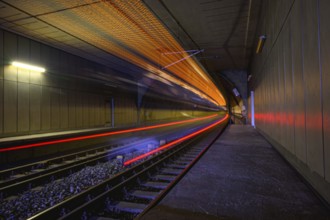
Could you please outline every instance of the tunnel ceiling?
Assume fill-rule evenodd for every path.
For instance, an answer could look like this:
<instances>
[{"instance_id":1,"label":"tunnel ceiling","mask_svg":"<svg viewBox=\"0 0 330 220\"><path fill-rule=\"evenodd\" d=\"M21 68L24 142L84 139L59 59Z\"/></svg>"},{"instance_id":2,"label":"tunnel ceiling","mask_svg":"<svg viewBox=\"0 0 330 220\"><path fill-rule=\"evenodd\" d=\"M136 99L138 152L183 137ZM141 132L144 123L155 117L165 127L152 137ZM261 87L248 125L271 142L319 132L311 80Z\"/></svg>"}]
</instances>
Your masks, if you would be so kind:
<instances>
[{"instance_id":1,"label":"tunnel ceiling","mask_svg":"<svg viewBox=\"0 0 330 220\"><path fill-rule=\"evenodd\" d=\"M202 49L205 51L195 56L210 73L218 73L224 70L233 69L247 69L251 58L251 54L254 50L253 45L256 40L255 34L261 0L143 0L150 8L164 23L176 38L180 40L186 49Z\"/></svg>"},{"instance_id":2,"label":"tunnel ceiling","mask_svg":"<svg viewBox=\"0 0 330 220\"><path fill-rule=\"evenodd\" d=\"M218 1L198 0L194 1L184 0L176 1L168 0L164 1L146 0L143 5L140 1L123 1L119 0L107 1L82 0L70 1L61 0L45 1L22 0L20 1L2 0L0 4L0 27L13 31L99 63L130 74L131 78L135 81L146 77L163 83L162 90L167 91L168 85L167 80L195 94L195 99L202 99L217 103L224 104L223 97L209 77L208 71L211 75L224 69L245 69L249 62L248 58L251 51L256 23L256 10L259 0L249 1L228 0ZM135 69L126 70L127 63L123 62L123 58L139 67ZM182 52L186 50L194 50L191 53ZM196 52L196 56L186 58ZM150 73L155 74L157 78L150 76ZM159 18L163 24L156 19L154 15ZM198 65L199 61L203 66ZM150 11L145 9L149 7ZM204 92L207 96L200 92Z\"/></svg>"}]
</instances>

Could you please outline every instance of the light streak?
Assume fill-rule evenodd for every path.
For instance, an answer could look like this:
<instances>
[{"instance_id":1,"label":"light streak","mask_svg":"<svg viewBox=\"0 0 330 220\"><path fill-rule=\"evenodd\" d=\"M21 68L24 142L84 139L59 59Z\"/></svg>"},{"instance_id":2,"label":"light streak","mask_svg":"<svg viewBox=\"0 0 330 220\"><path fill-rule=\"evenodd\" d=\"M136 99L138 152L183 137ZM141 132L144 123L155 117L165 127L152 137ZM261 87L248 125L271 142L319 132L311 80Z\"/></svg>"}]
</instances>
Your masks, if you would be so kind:
<instances>
[{"instance_id":1,"label":"light streak","mask_svg":"<svg viewBox=\"0 0 330 220\"><path fill-rule=\"evenodd\" d=\"M185 120L181 121L177 121L168 123L149 126L130 129L117 131L101 133L99 134L88 135L70 138L66 138L57 140L48 141L35 143L23 145L11 147L3 148L0 149L0 152L4 152L17 150L43 146L55 144L64 143L75 141L84 140L94 138L104 137L109 136L128 133L131 132L143 131L148 130L170 126L177 125L194 122L213 118L217 116L217 114L213 114L213 115L206 116L204 117Z\"/></svg>"},{"instance_id":2,"label":"light streak","mask_svg":"<svg viewBox=\"0 0 330 220\"><path fill-rule=\"evenodd\" d=\"M228 115L227 113L225 117L210 125L204 128L190 134L178 139L173 141L158 148L149 152L138 156L125 162L124 161L124 166L130 165L131 164L146 157L156 153L160 151L170 147L181 142L196 136L197 135L201 133L218 125L228 119Z\"/></svg>"},{"instance_id":3,"label":"light streak","mask_svg":"<svg viewBox=\"0 0 330 220\"><path fill-rule=\"evenodd\" d=\"M226 102L218 88L208 76L206 72L196 60L189 56L189 52L175 53L179 51L184 51L184 49L163 24L150 10L142 0L131 0L127 1L119 0L113 0L109 1L103 0L91 3L91 0L71 1L64 0L48 1L12 1L11 3L19 8L25 8L30 14L36 14L36 8L40 11L50 11L45 15L39 16L40 19L44 20L51 25L60 29L84 42L88 42L89 45L101 50L119 57L144 69L156 75L167 79L172 83L178 85L183 84L185 89L194 93L206 100L220 106L225 106ZM57 12L53 7L67 9L58 13L51 13L52 11ZM80 46L71 45L64 43L66 46L81 50ZM165 71L159 67L166 67ZM165 56L162 56L163 53L169 53ZM90 49L84 49L86 52Z\"/></svg>"}]
</instances>

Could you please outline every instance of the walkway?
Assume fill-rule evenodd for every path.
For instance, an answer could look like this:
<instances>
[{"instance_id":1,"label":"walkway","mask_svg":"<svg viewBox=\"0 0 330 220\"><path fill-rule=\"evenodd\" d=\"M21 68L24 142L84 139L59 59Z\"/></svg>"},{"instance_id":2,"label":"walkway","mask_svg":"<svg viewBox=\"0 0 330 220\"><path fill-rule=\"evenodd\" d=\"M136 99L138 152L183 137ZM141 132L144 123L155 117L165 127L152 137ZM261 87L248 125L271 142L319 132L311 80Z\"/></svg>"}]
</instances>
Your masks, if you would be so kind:
<instances>
[{"instance_id":1,"label":"walkway","mask_svg":"<svg viewBox=\"0 0 330 220\"><path fill-rule=\"evenodd\" d=\"M226 130L202 158L159 204L146 214L142 219L147 220L155 219L159 220L168 219L267 219L330 219L330 213L304 183L299 176L258 132L250 126L238 125L231 125Z\"/></svg>"}]
</instances>

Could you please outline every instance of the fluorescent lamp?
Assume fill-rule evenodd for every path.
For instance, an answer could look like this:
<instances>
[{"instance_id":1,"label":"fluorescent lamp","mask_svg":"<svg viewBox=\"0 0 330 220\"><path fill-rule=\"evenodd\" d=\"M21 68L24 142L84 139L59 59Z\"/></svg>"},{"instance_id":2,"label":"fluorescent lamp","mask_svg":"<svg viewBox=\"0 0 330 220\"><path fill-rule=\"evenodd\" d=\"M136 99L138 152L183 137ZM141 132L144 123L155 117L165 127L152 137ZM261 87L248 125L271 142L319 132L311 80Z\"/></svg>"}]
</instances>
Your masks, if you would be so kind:
<instances>
[{"instance_id":1,"label":"fluorescent lamp","mask_svg":"<svg viewBox=\"0 0 330 220\"><path fill-rule=\"evenodd\" d=\"M262 52L266 38L267 38L266 35L261 35L259 38L256 51L257 54Z\"/></svg>"},{"instance_id":2,"label":"fluorescent lamp","mask_svg":"<svg viewBox=\"0 0 330 220\"><path fill-rule=\"evenodd\" d=\"M240 95L237 89L235 88L234 87L233 92L235 95L235 96L239 96Z\"/></svg>"},{"instance_id":3,"label":"fluorescent lamp","mask_svg":"<svg viewBox=\"0 0 330 220\"><path fill-rule=\"evenodd\" d=\"M11 63L13 64L12 65L17 67L26 69L39 72L45 72L46 70L44 68L28 64L15 61Z\"/></svg>"}]
</instances>

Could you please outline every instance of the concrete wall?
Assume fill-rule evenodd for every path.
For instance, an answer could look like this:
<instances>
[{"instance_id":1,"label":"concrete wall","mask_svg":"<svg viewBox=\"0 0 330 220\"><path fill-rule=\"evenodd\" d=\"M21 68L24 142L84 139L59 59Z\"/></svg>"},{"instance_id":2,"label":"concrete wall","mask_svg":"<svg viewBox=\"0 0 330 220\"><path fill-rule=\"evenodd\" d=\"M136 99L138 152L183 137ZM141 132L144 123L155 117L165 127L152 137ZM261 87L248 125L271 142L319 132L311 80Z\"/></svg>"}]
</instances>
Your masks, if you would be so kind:
<instances>
[{"instance_id":1,"label":"concrete wall","mask_svg":"<svg viewBox=\"0 0 330 220\"><path fill-rule=\"evenodd\" d=\"M284 156L311 184L329 203L330 201L330 99L330 28L330 0L283 0L279 1L265 0L263 3L258 35L267 34L267 39L263 52L254 57L252 72L253 77L250 86L255 93L256 127L271 141Z\"/></svg>"},{"instance_id":2,"label":"concrete wall","mask_svg":"<svg viewBox=\"0 0 330 220\"><path fill-rule=\"evenodd\" d=\"M199 110L192 104L183 104L178 101L160 100L160 98L143 98L144 102L142 111L138 111L137 104L137 92L129 92L105 86L101 83L95 82L84 77L101 72L112 74L112 70L104 66L16 34L0 29L0 138L13 136L60 131L114 126L119 127L136 126L138 122L138 114L140 114L140 123L154 123L158 121L180 119L186 117L196 116L205 114L203 110ZM42 73L16 68L11 65L11 61L19 61L46 67L47 71ZM112 106L113 99L114 113Z\"/></svg>"},{"instance_id":3,"label":"concrete wall","mask_svg":"<svg viewBox=\"0 0 330 220\"><path fill-rule=\"evenodd\" d=\"M73 74L81 74L82 71L87 71L93 68L93 63L87 61L83 59L15 34L6 31L0 30L0 114L0 137L74 129L79 129L104 126L110 119L111 109L107 109L106 102L110 98L102 93L103 91L97 84L77 79ZM15 60L19 61L47 66L47 73L42 73L20 69L14 67L9 63Z\"/></svg>"},{"instance_id":4,"label":"concrete wall","mask_svg":"<svg viewBox=\"0 0 330 220\"><path fill-rule=\"evenodd\" d=\"M115 109L114 116L114 126L116 127L127 126L131 126L131 125L135 126L137 123L137 115L138 115L137 111L136 100L135 96L129 95L131 96L127 95L123 97L119 97L119 96L114 98L114 111Z\"/></svg>"}]
</instances>

